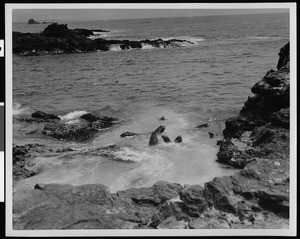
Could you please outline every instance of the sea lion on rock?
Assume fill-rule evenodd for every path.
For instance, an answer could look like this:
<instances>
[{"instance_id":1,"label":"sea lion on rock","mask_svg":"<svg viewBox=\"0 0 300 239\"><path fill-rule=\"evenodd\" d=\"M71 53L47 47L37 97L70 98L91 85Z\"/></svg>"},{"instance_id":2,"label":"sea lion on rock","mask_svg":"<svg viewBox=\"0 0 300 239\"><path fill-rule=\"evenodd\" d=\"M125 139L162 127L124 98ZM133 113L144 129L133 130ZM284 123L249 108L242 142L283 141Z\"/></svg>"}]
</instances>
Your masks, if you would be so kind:
<instances>
[{"instance_id":1,"label":"sea lion on rock","mask_svg":"<svg viewBox=\"0 0 300 239\"><path fill-rule=\"evenodd\" d=\"M182 141L182 136L179 135L179 137L178 135L174 141L176 143L181 143Z\"/></svg>"},{"instance_id":2,"label":"sea lion on rock","mask_svg":"<svg viewBox=\"0 0 300 239\"><path fill-rule=\"evenodd\" d=\"M159 142L158 137L157 139L157 134L154 132L152 132L150 137L149 144L150 146L154 146L158 144Z\"/></svg>"},{"instance_id":3,"label":"sea lion on rock","mask_svg":"<svg viewBox=\"0 0 300 239\"><path fill-rule=\"evenodd\" d=\"M163 133L166 127L164 126L159 126L155 131L154 129L153 133L158 134L159 134Z\"/></svg>"},{"instance_id":4,"label":"sea lion on rock","mask_svg":"<svg viewBox=\"0 0 300 239\"><path fill-rule=\"evenodd\" d=\"M204 123L206 124L202 124L195 127L197 128L204 128L208 127L208 123Z\"/></svg>"},{"instance_id":5,"label":"sea lion on rock","mask_svg":"<svg viewBox=\"0 0 300 239\"><path fill-rule=\"evenodd\" d=\"M167 143L171 142L170 138L169 137L165 135L161 135L161 136L163 139L165 143Z\"/></svg>"},{"instance_id":6,"label":"sea lion on rock","mask_svg":"<svg viewBox=\"0 0 300 239\"><path fill-rule=\"evenodd\" d=\"M138 133L128 132L124 132L126 133L123 133L119 136L121 137L125 137L138 135Z\"/></svg>"}]
</instances>

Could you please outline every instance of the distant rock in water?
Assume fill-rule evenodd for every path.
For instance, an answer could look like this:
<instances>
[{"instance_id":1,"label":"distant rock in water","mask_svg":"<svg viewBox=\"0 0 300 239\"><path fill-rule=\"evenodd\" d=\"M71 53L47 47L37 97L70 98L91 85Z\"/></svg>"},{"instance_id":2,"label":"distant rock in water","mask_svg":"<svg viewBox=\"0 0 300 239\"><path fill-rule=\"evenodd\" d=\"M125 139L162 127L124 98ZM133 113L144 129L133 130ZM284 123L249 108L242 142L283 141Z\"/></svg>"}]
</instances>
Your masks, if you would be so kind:
<instances>
[{"instance_id":1,"label":"distant rock in water","mask_svg":"<svg viewBox=\"0 0 300 239\"><path fill-rule=\"evenodd\" d=\"M174 141L176 143L181 143L182 141L182 136L179 135L179 137L178 135Z\"/></svg>"},{"instance_id":2,"label":"distant rock in water","mask_svg":"<svg viewBox=\"0 0 300 239\"><path fill-rule=\"evenodd\" d=\"M59 120L61 119L57 116L53 114L49 114L41 111L38 111L34 112L31 116L31 117L36 118L47 120L51 119L54 120Z\"/></svg>"},{"instance_id":3,"label":"distant rock in water","mask_svg":"<svg viewBox=\"0 0 300 239\"><path fill-rule=\"evenodd\" d=\"M40 24L40 22L38 22L33 19L29 19L28 22L28 24Z\"/></svg>"},{"instance_id":4,"label":"distant rock in water","mask_svg":"<svg viewBox=\"0 0 300 239\"><path fill-rule=\"evenodd\" d=\"M163 116L158 120L162 120L163 121L167 119Z\"/></svg>"}]
</instances>

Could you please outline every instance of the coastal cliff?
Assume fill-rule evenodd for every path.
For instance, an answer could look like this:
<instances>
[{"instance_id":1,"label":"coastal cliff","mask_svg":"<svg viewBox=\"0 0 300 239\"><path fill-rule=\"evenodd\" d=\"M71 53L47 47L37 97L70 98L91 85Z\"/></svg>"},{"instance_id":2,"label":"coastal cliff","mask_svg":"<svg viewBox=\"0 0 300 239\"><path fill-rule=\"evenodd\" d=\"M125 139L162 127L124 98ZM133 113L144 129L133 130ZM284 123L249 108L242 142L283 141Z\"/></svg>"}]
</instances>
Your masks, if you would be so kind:
<instances>
[{"instance_id":1,"label":"coastal cliff","mask_svg":"<svg viewBox=\"0 0 300 239\"><path fill-rule=\"evenodd\" d=\"M226 120L224 133L224 140L218 142L220 149L217 156L220 163L227 164L240 169L239 173L226 177L217 177L203 185L183 185L161 181L156 183L151 188L133 188L111 193L108 187L100 184L93 184L77 186L66 184L37 184L32 190L15 192L13 196L13 229L139 229L143 228L172 229L215 229L219 228L228 229L233 228L254 229L289 228L289 162L290 158L289 151L290 144L289 125L289 74L290 70L289 55L289 42L280 50L277 70L271 70L257 83L252 88L253 97L249 97L238 116L232 117ZM40 146L28 147L15 149L25 162L31 150L36 151Z\"/></svg>"}]
</instances>

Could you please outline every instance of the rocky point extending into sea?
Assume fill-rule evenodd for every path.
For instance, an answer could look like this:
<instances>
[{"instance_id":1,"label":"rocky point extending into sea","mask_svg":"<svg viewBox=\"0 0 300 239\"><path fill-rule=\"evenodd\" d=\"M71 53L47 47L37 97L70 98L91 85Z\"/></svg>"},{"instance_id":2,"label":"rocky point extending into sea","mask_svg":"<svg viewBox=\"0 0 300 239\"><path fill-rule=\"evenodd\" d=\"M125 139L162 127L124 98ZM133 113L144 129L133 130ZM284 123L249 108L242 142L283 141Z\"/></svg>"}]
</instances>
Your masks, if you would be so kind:
<instances>
[{"instance_id":1,"label":"rocky point extending into sea","mask_svg":"<svg viewBox=\"0 0 300 239\"><path fill-rule=\"evenodd\" d=\"M95 33L99 34L99 32L107 32L107 30L98 29L94 30L84 29L69 29L67 24L61 24L53 23L47 26L41 33L29 33L13 32L13 53L22 56L34 56L47 54L70 53L78 53L102 51L107 51L116 47L121 50L134 49L140 49L144 46L156 48L177 47L184 45L191 45L196 43L190 41L179 39L164 40L160 39L149 40L147 39L139 41L127 40L108 40L101 38L90 39L91 36L95 36Z\"/></svg>"},{"instance_id":2,"label":"rocky point extending into sea","mask_svg":"<svg viewBox=\"0 0 300 239\"><path fill-rule=\"evenodd\" d=\"M290 156L290 134L289 127L290 119L289 90L290 78L289 42L280 50L277 70L269 70L262 80L255 84L251 90L254 96L248 98L239 114L226 120L226 126L223 132L225 138L217 143L220 148L217 156L220 163L227 164L240 169L238 173L231 176L217 177L206 183L203 187L199 185L181 185L176 183L160 181L149 188L133 188L111 193L108 187L100 184L93 184L74 186L67 184L37 184L31 190L17 191L13 194L13 229L139 229L143 228L172 229L220 229L241 228L245 229L272 228L289 228L289 196L290 174L289 170ZM54 115L38 112L29 118L22 120L28 123L38 121L45 124L43 130L33 133L41 133L47 136L62 140L84 140L76 134L92 137L96 129L104 127L111 127L117 119L92 113L82 116L82 122L74 128L61 123L59 118ZM23 146L14 145L13 150L14 180L20 180L35 174L27 164L29 159L50 151L58 154L72 149L67 148L54 150L44 145L30 144ZM115 147L107 147L98 150L105 150L106 155ZM44 40L44 36L34 35Z\"/></svg>"}]
</instances>

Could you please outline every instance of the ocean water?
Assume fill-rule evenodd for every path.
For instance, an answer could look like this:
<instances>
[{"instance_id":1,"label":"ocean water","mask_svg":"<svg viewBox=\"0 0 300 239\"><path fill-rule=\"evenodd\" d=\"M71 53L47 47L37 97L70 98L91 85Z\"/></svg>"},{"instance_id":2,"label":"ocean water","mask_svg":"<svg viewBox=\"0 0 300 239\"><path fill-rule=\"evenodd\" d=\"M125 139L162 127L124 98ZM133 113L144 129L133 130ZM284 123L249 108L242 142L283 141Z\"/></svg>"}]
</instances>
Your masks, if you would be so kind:
<instances>
[{"instance_id":1,"label":"ocean water","mask_svg":"<svg viewBox=\"0 0 300 239\"><path fill-rule=\"evenodd\" d=\"M102 38L135 40L154 39L186 39L196 44L171 48L121 50L114 48L107 52L50 55L23 57L13 55L13 94L14 116L27 115L39 110L59 115L65 123L75 123L83 113L101 109L103 114L117 117L123 122L107 130L100 131L93 139L83 143L65 142L25 134L32 126L25 126L14 120L13 140L15 144L38 143L62 147L71 147L79 152L113 144L121 147L114 153L124 161L115 161L99 155L84 153L79 154L45 155L34 160L35 166L39 171L38 175L17 183L15 190L33 187L34 183L69 183L76 185L91 183L100 183L109 186L112 191L133 187L151 186L155 182L162 180L184 184L203 184L214 177L232 174L235 171L216 162L218 147L215 143L221 138L226 118L237 114L251 93L250 88L265 75L268 70L276 68L279 49L289 41L289 14L273 14L146 19L82 22L67 22L69 28L105 29L111 31L100 34ZM180 134L184 141L180 144L172 143L166 145L160 137L160 145L153 147L148 146L149 133L160 125L166 125L165 133L173 140ZM13 24L13 31L30 32L41 32L47 25ZM120 134L127 131L146 133L136 137L120 138ZM208 123L209 128L195 129L196 125ZM214 133L216 137L210 138L208 132ZM161 116L165 117L166 121L158 121Z\"/></svg>"}]
</instances>

